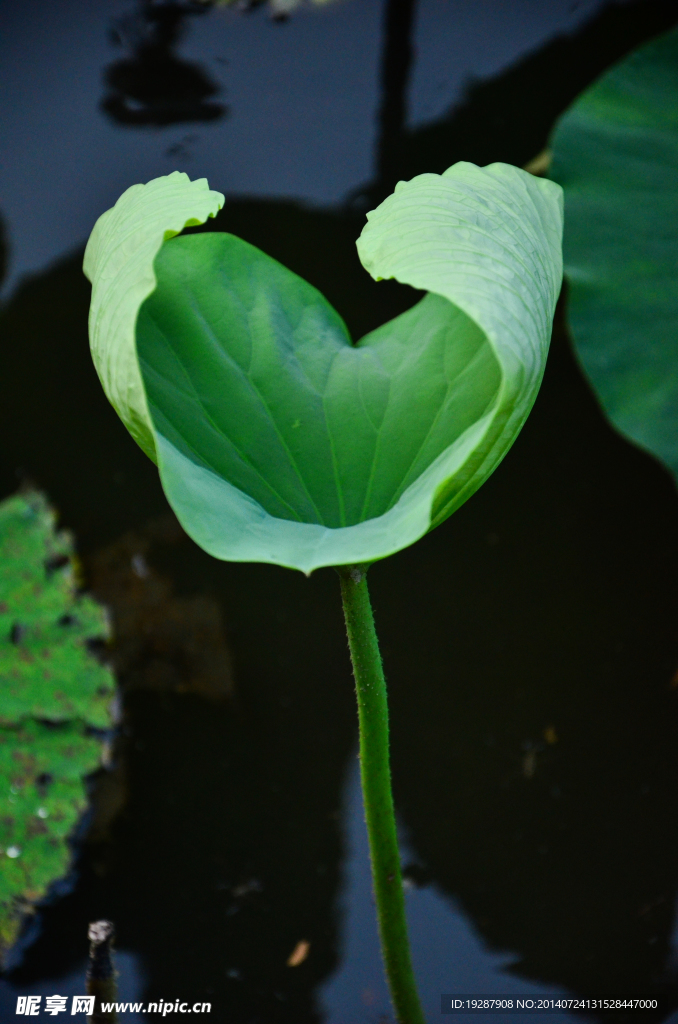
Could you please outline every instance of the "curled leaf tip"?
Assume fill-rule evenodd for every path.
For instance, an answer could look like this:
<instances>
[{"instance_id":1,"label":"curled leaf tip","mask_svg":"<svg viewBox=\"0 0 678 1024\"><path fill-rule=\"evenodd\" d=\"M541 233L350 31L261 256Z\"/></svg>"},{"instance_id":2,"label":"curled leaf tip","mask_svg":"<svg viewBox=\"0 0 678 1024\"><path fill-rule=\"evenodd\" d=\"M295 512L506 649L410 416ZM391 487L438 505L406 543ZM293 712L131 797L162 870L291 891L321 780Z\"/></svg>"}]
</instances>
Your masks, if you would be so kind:
<instances>
[{"instance_id":1,"label":"curled leaf tip","mask_svg":"<svg viewBox=\"0 0 678 1024\"><path fill-rule=\"evenodd\" d=\"M500 365L503 379L492 421L477 452L483 452L475 472L470 472L474 459L466 465L467 480L442 481L431 509L432 527L442 521L486 479L512 444L534 401L543 373L551 332L552 320L562 281L563 189L509 164L495 163L483 168L462 160L440 175L427 173L398 184L393 194L367 215L367 223L356 245L362 264L376 280L393 278L404 284L442 296L471 319L483 331Z\"/></svg>"},{"instance_id":2,"label":"curled leaf tip","mask_svg":"<svg viewBox=\"0 0 678 1024\"><path fill-rule=\"evenodd\" d=\"M218 213L224 203L224 195L210 189L205 177L191 181L185 172L174 171L168 175L129 187L111 208L98 218L87 244L82 269L92 284L89 324L90 346L94 363L105 393L132 435L149 457L157 461L156 448L136 351L135 333L137 313L144 300L156 289L154 260L164 241L179 233L188 226L201 224Z\"/></svg>"}]
</instances>

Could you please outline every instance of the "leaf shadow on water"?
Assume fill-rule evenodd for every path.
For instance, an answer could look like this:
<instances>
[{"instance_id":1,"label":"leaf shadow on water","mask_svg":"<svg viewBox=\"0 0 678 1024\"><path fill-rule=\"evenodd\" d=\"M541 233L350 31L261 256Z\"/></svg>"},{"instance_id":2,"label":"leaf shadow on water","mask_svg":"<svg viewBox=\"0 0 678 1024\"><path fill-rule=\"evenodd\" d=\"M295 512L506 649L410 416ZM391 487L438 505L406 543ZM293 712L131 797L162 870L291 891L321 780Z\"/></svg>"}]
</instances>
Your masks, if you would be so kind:
<instances>
[{"instance_id":1,"label":"leaf shadow on water","mask_svg":"<svg viewBox=\"0 0 678 1024\"><path fill-rule=\"evenodd\" d=\"M514 951L516 977L578 992L622 987L665 992L671 1006L678 1005L678 985L668 969L678 876L677 691L669 686L678 664L678 498L664 470L609 430L574 362L561 318L538 404L510 455L483 489L447 523L413 547L371 570L371 583L391 694L395 793L410 848L422 875L466 912L489 951ZM340 867L345 850L340 811L345 773L355 745L354 703L336 580L330 569L306 578L271 566L218 564L181 537L171 544L154 535L141 553L184 609L197 597L220 610L218 633L232 667L233 692L210 700L175 685L129 688L118 757L125 767L124 806L81 850L77 888L43 911L43 930L11 977L16 986L67 973L81 962L87 921L105 916L115 920L121 948L139 957L148 984L143 998L207 998L233 1022L314 1022L323 1019L316 992L337 967L341 953ZM77 255L22 285L2 312L3 349L0 355L0 487L5 495L30 476L46 490L77 537L83 562L92 579L104 551L126 536L148 537L149 524L168 512L155 469L129 438L102 394L89 358L86 334L88 291ZM322 289L356 337L413 304L417 295L392 283L373 284L358 264L353 244L363 222L359 212L310 210L292 202L233 199L212 228L230 230L259 246ZM530 128L508 153L506 128L497 129L494 150L478 125L474 138L460 130L490 98L488 85L479 87L434 144L443 166L456 158L529 160L537 147ZM308 958L292 969L286 962L300 941L311 942ZM509 117L519 122L519 88ZM495 99L506 84L505 76L494 81Z\"/></svg>"}]
</instances>

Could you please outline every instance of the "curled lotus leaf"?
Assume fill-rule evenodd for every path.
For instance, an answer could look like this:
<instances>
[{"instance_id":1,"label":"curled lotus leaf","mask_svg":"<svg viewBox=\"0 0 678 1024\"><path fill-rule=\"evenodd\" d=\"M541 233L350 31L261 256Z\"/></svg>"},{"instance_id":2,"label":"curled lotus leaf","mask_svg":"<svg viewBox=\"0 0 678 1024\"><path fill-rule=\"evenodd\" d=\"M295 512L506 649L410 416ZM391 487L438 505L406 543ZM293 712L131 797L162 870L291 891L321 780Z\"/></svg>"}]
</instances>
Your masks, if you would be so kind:
<instances>
[{"instance_id":1,"label":"curled lotus leaf","mask_svg":"<svg viewBox=\"0 0 678 1024\"><path fill-rule=\"evenodd\" d=\"M210 554L225 560L270 562L309 572L320 566L372 562L408 546L445 519L481 485L508 451L534 402L543 373L561 279L562 200L560 187L502 163L483 168L460 162L441 175L425 174L403 183L369 216L357 245L362 263L375 279L391 278L429 293L412 308L353 344L342 318L315 288L255 247L226 232L177 235L183 224L206 220L220 206L221 196L177 173L129 190L95 225L84 268L93 285L91 331L93 359L108 395L138 443L157 460L165 494L187 532Z\"/></svg>"}]
</instances>

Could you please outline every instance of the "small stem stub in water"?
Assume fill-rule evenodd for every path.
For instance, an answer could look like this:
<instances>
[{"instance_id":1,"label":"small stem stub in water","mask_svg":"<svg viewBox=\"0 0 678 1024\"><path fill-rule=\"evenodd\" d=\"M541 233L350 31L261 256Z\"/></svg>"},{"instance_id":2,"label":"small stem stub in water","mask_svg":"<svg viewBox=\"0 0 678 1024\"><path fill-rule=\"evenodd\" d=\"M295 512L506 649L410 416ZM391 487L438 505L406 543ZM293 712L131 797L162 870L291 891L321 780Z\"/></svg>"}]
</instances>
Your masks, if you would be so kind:
<instances>
[{"instance_id":1,"label":"small stem stub in water","mask_svg":"<svg viewBox=\"0 0 678 1024\"><path fill-rule=\"evenodd\" d=\"M89 959L86 977L86 994L95 996L94 1012L88 1018L89 1024L116 1024L117 1018L115 1011L103 1012L101 1008L102 1001L108 1003L115 1001L117 994L116 973L112 957L111 947L115 929L113 923L107 920L100 920L89 924L88 937L90 941Z\"/></svg>"}]
</instances>

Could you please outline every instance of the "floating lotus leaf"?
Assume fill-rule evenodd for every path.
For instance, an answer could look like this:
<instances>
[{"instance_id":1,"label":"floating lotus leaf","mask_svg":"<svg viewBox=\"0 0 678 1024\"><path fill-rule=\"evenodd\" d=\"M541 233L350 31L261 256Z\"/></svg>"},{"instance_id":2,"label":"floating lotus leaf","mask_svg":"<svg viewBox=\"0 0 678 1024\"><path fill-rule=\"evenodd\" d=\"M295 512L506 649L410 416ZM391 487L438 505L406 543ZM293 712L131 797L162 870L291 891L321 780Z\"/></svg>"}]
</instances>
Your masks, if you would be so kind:
<instances>
[{"instance_id":1,"label":"floating lotus leaf","mask_svg":"<svg viewBox=\"0 0 678 1024\"><path fill-rule=\"evenodd\" d=\"M0 724L13 724L30 717L56 721L80 719L94 726L106 729L110 724L109 706L114 692L114 680L110 671L93 656L88 647L91 641L105 639L110 631L104 609L88 597L78 595L74 568L72 539L67 533L54 531L55 516L43 496L34 492L8 499L0 505Z\"/></svg>"},{"instance_id":2,"label":"floating lotus leaf","mask_svg":"<svg viewBox=\"0 0 678 1024\"><path fill-rule=\"evenodd\" d=\"M99 768L101 759L101 740L85 733L83 723L62 723L56 726L28 719L17 727L0 727L0 956L10 947L16 938L24 916L47 892L51 884L66 875L73 854L68 841L87 804L84 777Z\"/></svg>"},{"instance_id":3,"label":"floating lotus leaf","mask_svg":"<svg viewBox=\"0 0 678 1024\"><path fill-rule=\"evenodd\" d=\"M425 174L403 184L372 214L357 244L362 263L376 279L392 278L430 293L411 309L353 344L341 317L315 288L256 248L230 234L214 232L175 237L180 228L215 214L224 198L178 172L128 190L96 224L85 255L85 271L93 285L90 327L93 358L107 394L134 437L157 461L165 493L187 532L209 553L226 560L272 562L309 572L319 566L370 562L402 549L443 521L479 487L507 452L532 406L542 377L562 274L560 247L562 217L560 188L509 166L459 163L441 175Z\"/></svg>"},{"instance_id":4,"label":"floating lotus leaf","mask_svg":"<svg viewBox=\"0 0 678 1024\"><path fill-rule=\"evenodd\" d=\"M68 840L87 803L84 777L101 766L102 741L90 728L109 728L114 681L110 670L100 664L88 648L88 641L104 639L109 633L105 611L88 598L77 593L71 536L54 530L55 516L43 496L33 492L13 497L0 504L0 957L15 940L24 915L67 870L72 856Z\"/></svg>"}]
</instances>

